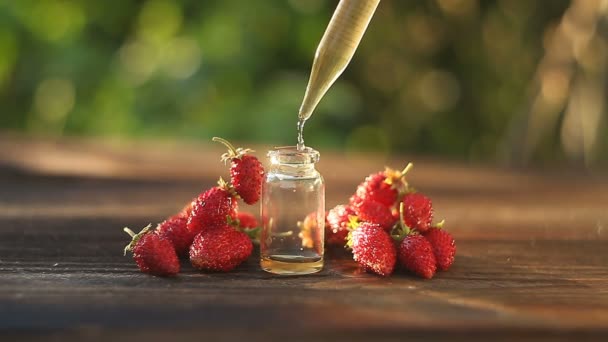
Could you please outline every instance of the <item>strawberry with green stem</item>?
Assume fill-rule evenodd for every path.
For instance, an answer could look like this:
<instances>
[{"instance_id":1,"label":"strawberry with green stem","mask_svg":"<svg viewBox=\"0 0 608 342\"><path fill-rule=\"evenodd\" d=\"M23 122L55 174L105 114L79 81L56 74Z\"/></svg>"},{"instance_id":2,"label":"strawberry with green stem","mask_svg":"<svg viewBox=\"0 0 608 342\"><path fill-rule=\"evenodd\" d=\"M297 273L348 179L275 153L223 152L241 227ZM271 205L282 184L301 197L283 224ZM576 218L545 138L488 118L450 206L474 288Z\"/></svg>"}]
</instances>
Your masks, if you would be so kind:
<instances>
[{"instance_id":1,"label":"strawberry with green stem","mask_svg":"<svg viewBox=\"0 0 608 342\"><path fill-rule=\"evenodd\" d=\"M175 250L171 242L157 234L153 234L150 224L136 234L130 229L125 227L124 231L130 235L133 240L124 248L124 254L130 251L133 252L133 257L136 263L142 272L158 276L173 276L179 273L180 269L179 261Z\"/></svg>"},{"instance_id":2,"label":"strawberry with green stem","mask_svg":"<svg viewBox=\"0 0 608 342\"><path fill-rule=\"evenodd\" d=\"M377 202L388 208L393 207L401 195L407 192L409 187L407 182L405 176L413 167L413 163L408 163L406 167L401 171L396 170L386 167L384 171L379 172L369 175L357 188L355 194L351 197L350 202L351 206L356 210L363 203L369 201Z\"/></svg>"},{"instance_id":3,"label":"strawberry with green stem","mask_svg":"<svg viewBox=\"0 0 608 342\"><path fill-rule=\"evenodd\" d=\"M235 219L237 214L237 201L232 189L221 177L218 182L218 186L212 188L200 194L192 204L190 215L188 219L187 226L188 230L195 235L202 231L226 224L228 218Z\"/></svg>"},{"instance_id":4,"label":"strawberry with green stem","mask_svg":"<svg viewBox=\"0 0 608 342\"><path fill-rule=\"evenodd\" d=\"M426 238L417 232L410 229L406 224L404 220L404 204L400 202L400 219L398 223L393 229L392 236L398 243L398 259L400 264L408 270L423 278L429 279L433 277L436 271L437 265L432 246Z\"/></svg>"},{"instance_id":5,"label":"strawberry with green stem","mask_svg":"<svg viewBox=\"0 0 608 342\"><path fill-rule=\"evenodd\" d=\"M338 205L327 212L326 218L325 237L327 245L332 245L343 246L349 233L349 216L353 216L356 215L355 211L348 205Z\"/></svg>"},{"instance_id":6,"label":"strawberry with green stem","mask_svg":"<svg viewBox=\"0 0 608 342\"><path fill-rule=\"evenodd\" d=\"M261 228L257 219L253 214L246 212L237 212L237 216L234 220L230 217L227 218L227 224L237 230L246 234L251 240L255 244L259 244L259 240L260 236Z\"/></svg>"},{"instance_id":7,"label":"strawberry with green stem","mask_svg":"<svg viewBox=\"0 0 608 342\"><path fill-rule=\"evenodd\" d=\"M382 276L388 276L393 273L396 261L396 252L394 244L389 234L379 225L368 222L359 222L355 217L351 217L351 224L352 229L347 238L347 245L352 251L354 260L365 269Z\"/></svg>"},{"instance_id":8,"label":"strawberry with green stem","mask_svg":"<svg viewBox=\"0 0 608 342\"><path fill-rule=\"evenodd\" d=\"M437 262L437 268L440 270L446 270L450 268L454 261L456 252L456 248L455 241L451 234L444 229L443 230L444 221L441 222L427 230L424 235L431 245Z\"/></svg>"},{"instance_id":9,"label":"strawberry with green stem","mask_svg":"<svg viewBox=\"0 0 608 342\"><path fill-rule=\"evenodd\" d=\"M259 227L259 223L256 217L252 214L248 212L244 212L240 211L237 214L237 223L239 227L244 228L255 228Z\"/></svg>"},{"instance_id":10,"label":"strawberry with green stem","mask_svg":"<svg viewBox=\"0 0 608 342\"><path fill-rule=\"evenodd\" d=\"M404 205L404 219L406 224L412 229L414 229L421 233L426 232L431 226L434 212L431 199L423 194L418 192L414 192L410 193L406 193L400 202Z\"/></svg>"},{"instance_id":11,"label":"strawberry with green stem","mask_svg":"<svg viewBox=\"0 0 608 342\"><path fill-rule=\"evenodd\" d=\"M228 148L228 152L224 153L221 158L225 163L231 161L230 173L232 186L237 194L242 198L244 202L250 205L255 203L259 200L261 193L261 189L264 176L264 169L257 157L248 154L255 151L249 149L239 148L235 148L231 143L224 139L215 136L212 140L215 142L220 142Z\"/></svg>"}]
</instances>

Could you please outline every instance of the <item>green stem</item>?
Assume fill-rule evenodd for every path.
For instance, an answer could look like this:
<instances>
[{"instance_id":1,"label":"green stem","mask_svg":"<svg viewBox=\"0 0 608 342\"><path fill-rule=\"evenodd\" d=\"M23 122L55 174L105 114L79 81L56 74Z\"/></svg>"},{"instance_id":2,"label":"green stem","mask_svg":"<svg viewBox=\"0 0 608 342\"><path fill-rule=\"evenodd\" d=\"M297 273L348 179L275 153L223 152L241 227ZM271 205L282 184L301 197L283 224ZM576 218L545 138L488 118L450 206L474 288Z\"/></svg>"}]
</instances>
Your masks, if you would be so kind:
<instances>
[{"instance_id":1,"label":"green stem","mask_svg":"<svg viewBox=\"0 0 608 342\"><path fill-rule=\"evenodd\" d=\"M406 166L401 172L402 177L413 168L413 163L409 162Z\"/></svg>"},{"instance_id":2,"label":"green stem","mask_svg":"<svg viewBox=\"0 0 608 342\"><path fill-rule=\"evenodd\" d=\"M236 148L228 141L222 138L218 137L214 137L213 136L212 141L221 143L227 147L232 154L236 155L237 153Z\"/></svg>"},{"instance_id":3,"label":"green stem","mask_svg":"<svg viewBox=\"0 0 608 342\"><path fill-rule=\"evenodd\" d=\"M130 229L128 227L124 227L126 228L123 228L123 232L124 231L132 237L132 238L135 237L136 233L135 233Z\"/></svg>"},{"instance_id":4,"label":"green stem","mask_svg":"<svg viewBox=\"0 0 608 342\"><path fill-rule=\"evenodd\" d=\"M127 252L132 250L139 240L143 235L147 234L152 226L153 225L149 224L147 226L143 228L140 232L136 234L131 230L127 227L123 228L123 232L124 231L131 236L132 240L125 248L124 250L124 254L125 256Z\"/></svg>"},{"instance_id":5,"label":"green stem","mask_svg":"<svg viewBox=\"0 0 608 342\"><path fill-rule=\"evenodd\" d=\"M410 232L410 228L405 224L404 217L404 203L402 202L400 202L399 214L400 216L400 224L403 230L403 236L407 236Z\"/></svg>"}]
</instances>

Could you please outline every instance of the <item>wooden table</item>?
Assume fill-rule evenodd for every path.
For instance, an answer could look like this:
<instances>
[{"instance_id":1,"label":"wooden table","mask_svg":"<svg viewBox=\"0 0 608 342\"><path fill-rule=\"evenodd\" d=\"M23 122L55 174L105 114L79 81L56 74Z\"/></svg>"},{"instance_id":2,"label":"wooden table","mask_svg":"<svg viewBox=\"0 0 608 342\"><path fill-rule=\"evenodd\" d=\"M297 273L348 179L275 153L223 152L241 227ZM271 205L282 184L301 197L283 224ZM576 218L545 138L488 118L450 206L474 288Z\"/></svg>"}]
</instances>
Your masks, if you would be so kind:
<instances>
[{"instance_id":1,"label":"wooden table","mask_svg":"<svg viewBox=\"0 0 608 342\"><path fill-rule=\"evenodd\" d=\"M360 272L345 250L335 249L327 251L327 267L316 276L280 277L261 272L255 254L232 274L197 273L184 261L183 272L175 279L154 278L138 272L131 258L121 254L128 237L120 230L124 226L138 227L157 221L179 209L184 203L227 171L219 161L220 146L155 142L121 143L76 140L31 140L0 134L0 326L2 341L43 336L59 340L70 338L101 340L172 340L176 337L268 340L321 338L326 339L401 339L408 337L441 339L468 338L511 340L515 338L546 339L599 339L608 336L608 177L556 169L517 171L408 157L383 161L322 151L320 169L326 178L328 207L345 201L363 176L388 164L397 167L412 159L417 163L410 177L412 183L433 198L438 218L446 218L448 228L457 239L458 252L455 266L428 281L400 272L387 279Z\"/></svg>"}]
</instances>

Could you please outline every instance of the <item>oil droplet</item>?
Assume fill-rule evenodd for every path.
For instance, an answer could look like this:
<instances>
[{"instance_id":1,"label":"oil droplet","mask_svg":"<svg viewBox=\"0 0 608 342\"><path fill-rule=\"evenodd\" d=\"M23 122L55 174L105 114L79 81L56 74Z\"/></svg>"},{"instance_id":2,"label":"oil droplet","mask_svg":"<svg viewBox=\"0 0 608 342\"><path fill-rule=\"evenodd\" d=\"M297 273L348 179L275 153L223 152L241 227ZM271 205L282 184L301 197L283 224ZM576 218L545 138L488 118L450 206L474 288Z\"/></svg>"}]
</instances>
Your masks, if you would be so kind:
<instances>
[{"instance_id":1,"label":"oil droplet","mask_svg":"<svg viewBox=\"0 0 608 342\"><path fill-rule=\"evenodd\" d=\"M303 136L303 130L306 120L301 117L300 117L297 124L298 137L297 138L297 150L301 151L305 148Z\"/></svg>"}]
</instances>

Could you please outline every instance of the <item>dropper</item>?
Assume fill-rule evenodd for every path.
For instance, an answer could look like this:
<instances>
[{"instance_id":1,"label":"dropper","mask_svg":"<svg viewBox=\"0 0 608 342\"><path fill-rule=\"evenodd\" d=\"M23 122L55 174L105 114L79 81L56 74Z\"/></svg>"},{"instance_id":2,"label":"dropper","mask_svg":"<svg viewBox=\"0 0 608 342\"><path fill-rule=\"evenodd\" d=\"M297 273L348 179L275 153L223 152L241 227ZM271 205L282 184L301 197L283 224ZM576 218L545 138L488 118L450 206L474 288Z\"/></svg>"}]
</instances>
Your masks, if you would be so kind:
<instances>
[{"instance_id":1,"label":"dropper","mask_svg":"<svg viewBox=\"0 0 608 342\"><path fill-rule=\"evenodd\" d=\"M312 114L321 99L330 87L346 68L353 56L378 5L381 0L341 0L338 5L319 44L317 48L309 80L303 101L299 110L298 131L298 149L304 149L302 133L304 123Z\"/></svg>"}]
</instances>

